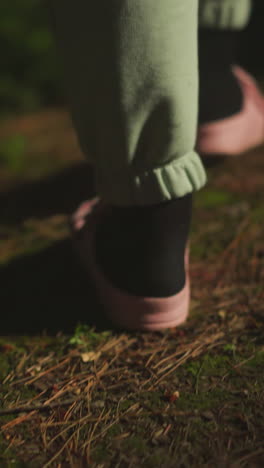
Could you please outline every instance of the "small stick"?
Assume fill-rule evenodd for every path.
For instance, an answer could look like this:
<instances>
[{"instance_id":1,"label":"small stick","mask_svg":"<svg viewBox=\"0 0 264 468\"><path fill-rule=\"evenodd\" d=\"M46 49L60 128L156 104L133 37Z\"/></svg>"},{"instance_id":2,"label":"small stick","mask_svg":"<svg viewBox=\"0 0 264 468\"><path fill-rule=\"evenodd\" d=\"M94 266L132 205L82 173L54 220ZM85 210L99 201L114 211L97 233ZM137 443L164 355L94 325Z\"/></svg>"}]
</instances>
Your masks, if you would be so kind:
<instances>
[{"instance_id":1,"label":"small stick","mask_svg":"<svg viewBox=\"0 0 264 468\"><path fill-rule=\"evenodd\" d=\"M66 406L76 401L85 398L82 396L78 397L77 397L70 399L69 399L63 402L59 402L47 404L30 406L24 406L13 408L9 408L2 410L0 410L0 416L11 414L16 414L26 412L24 413L30 412L35 410L40 411L45 411L54 408L62 406Z\"/></svg>"}]
</instances>

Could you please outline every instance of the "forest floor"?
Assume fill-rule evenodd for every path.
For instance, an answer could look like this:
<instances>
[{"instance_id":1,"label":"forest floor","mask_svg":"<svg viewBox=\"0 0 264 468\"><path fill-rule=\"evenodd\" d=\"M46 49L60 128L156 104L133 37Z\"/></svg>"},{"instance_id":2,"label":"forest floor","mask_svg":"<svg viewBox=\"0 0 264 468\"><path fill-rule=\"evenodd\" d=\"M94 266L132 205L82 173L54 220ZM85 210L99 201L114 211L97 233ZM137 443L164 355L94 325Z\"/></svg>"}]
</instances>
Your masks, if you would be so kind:
<instances>
[{"instance_id":1,"label":"forest floor","mask_svg":"<svg viewBox=\"0 0 264 468\"><path fill-rule=\"evenodd\" d=\"M0 468L19 467L103 467L262 467L264 463L264 286L264 239L263 230L264 208L264 146L237 158L231 158L208 170L208 185L195 196L192 228L190 273L192 286L192 299L189 319L182 327L156 332L131 332L116 330L106 318L93 289L72 251L67 216L84 200L94 195L91 168L83 161L67 112L58 108L3 121L0 125L0 267L1 301L0 350Z\"/></svg>"}]
</instances>

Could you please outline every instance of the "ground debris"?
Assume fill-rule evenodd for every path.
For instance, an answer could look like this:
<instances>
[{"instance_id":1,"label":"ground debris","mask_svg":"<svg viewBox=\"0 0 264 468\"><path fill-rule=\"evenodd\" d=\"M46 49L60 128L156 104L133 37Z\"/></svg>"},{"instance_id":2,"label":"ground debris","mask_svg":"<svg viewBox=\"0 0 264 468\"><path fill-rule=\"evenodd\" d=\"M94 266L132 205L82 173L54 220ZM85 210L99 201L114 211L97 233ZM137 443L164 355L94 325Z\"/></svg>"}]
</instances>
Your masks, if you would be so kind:
<instances>
[{"instance_id":1,"label":"ground debris","mask_svg":"<svg viewBox=\"0 0 264 468\"><path fill-rule=\"evenodd\" d=\"M51 111L32 117L19 118L2 126L0 133L10 137L19 130L29 138L28 169L18 175L7 168L0 168L1 188L11 192L3 195L4 221L0 227L0 259L3 269L1 284L9 305L4 326L9 322L10 329L26 324L27 329L32 323L40 329L32 336L19 332L12 338L4 329L0 338L0 465L16 460L31 468L90 466L97 468L141 466L174 468L176 459L179 466L263 466L264 356L264 289L263 196L264 148L243 156L239 165L233 159L211 173L211 179L205 191L198 193L190 243L191 251L190 273L192 284L192 298L189 319L183 326L154 333L114 331L102 318L103 327L77 327L73 337L60 328L80 311L84 311L83 323L88 322L89 312L97 320L101 311L88 290L87 281L70 256L68 244L61 245L69 236L68 215L87 192L87 177L83 183L84 165L75 172L72 180L70 164L78 162L81 156L66 112ZM48 160L51 172L67 163L70 171L45 182ZM58 315L57 337L39 333L49 323L53 325ZM43 185L33 177L39 176L43 164ZM43 145L36 161L32 163L36 149ZM28 184L26 189L21 188L21 176Z\"/></svg>"}]
</instances>

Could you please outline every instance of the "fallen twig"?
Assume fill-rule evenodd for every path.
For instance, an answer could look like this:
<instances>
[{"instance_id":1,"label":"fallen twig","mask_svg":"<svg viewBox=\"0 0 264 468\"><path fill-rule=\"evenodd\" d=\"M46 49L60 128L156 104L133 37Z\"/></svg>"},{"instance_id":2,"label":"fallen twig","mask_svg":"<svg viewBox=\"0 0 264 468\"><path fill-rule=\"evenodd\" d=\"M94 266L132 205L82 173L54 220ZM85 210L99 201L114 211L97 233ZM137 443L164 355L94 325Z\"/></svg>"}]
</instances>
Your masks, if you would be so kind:
<instances>
[{"instance_id":1,"label":"fallen twig","mask_svg":"<svg viewBox=\"0 0 264 468\"><path fill-rule=\"evenodd\" d=\"M83 396L81 396L66 400L63 402L59 402L47 404L38 405L30 406L24 406L12 408L8 408L3 410L0 410L0 416L11 414L25 413L30 412L35 410L38 411L46 411L57 407L66 406L78 400L84 399L87 398L82 395Z\"/></svg>"}]
</instances>

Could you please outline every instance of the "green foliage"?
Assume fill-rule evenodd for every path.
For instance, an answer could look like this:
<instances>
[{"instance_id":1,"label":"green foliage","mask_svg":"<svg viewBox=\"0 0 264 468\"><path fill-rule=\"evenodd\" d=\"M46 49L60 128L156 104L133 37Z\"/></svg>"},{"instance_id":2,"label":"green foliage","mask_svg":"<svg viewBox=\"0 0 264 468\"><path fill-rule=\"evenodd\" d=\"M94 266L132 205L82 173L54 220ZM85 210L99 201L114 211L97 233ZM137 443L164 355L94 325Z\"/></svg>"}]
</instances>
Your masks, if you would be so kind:
<instances>
[{"instance_id":1,"label":"green foliage","mask_svg":"<svg viewBox=\"0 0 264 468\"><path fill-rule=\"evenodd\" d=\"M86 344L90 345L91 349L103 340L111 336L111 331L106 331L99 333L94 332L94 328L89 325L85 324L78 323L76 326L74 334L70 339L68 343L72 345L86 345Z\"/></svg>"},{"instance_id":2,"label":"green foliage","mask_svg":"<svg viewBox=\"0 0 264 468\"><path fill-rule=\"evenodd\" d=\"M20 172L24 165L24 160L26 153L27 142L26 138L22 135L17 134L7 138L3 139L0 143L0 163L7 168L12 171L16 172Z\"/></svg>"},{"instance_id":3,"label":"green foliage","mask_svg":"<svg viewBox=\"0 0 264 468\"><path fill-rule=\"evenodd\" d=\"M54 46L51 24L52 19L47 4L38 0L15 0L11 2L7 0L1 0L0 29L0 52L1 56L0 75L0 99L1 113L31 111L52 101L62 100L57 53Z\"/></svg>"}]
</instances>

